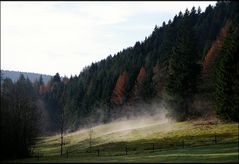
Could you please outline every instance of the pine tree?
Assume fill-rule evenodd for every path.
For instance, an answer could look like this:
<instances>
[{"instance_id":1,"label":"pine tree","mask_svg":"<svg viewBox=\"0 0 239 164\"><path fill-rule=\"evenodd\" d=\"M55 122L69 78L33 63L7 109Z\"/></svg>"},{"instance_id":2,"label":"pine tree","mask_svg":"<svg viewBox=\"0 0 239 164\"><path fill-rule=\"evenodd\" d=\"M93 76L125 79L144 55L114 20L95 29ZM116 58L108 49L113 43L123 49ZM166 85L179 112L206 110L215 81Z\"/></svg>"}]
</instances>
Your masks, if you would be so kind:
<instances>
[{"instance_id":1,"label":"pine tree","mask_svg":"<svg viewBox=\"0 0 239 164\"><path fill-rule=\"evenodd\" d=\"M174 106L175 110L175 114L176 114L179 120L184 120L188 113L188 102L196 90L195 86L197 75L199 71L198 67L196 63L197 55L196 47L196 43L193 30L191 25L191 21L189 15L188 10L186 10L185 16L183 21L180 26L179 30L177 34L176 44L173 48L171 57L169 63L169 77L166 89L168 93L170 102Z\"/></svg>"},{"instance_id":2,"label":"pine tree","mask_svg":"<svg viewBox=\"0 0 239 164\"><path fill-rule=\"evenodd\" d=\"M237 57L238 53L238 47L237 43L235 39L236 35L231 32L228 35L225 40L221 51L216 60L215 69L215 82L214 86L215 94L214 92L215 97L216 111L219 116L220 117L226 120L229 120L238 121L239 117L238 112L239 107L238 98L239 89L238 88L238 70L236 70L236 67L238 67L239 62Z\"/></svg>"}]
</instances>

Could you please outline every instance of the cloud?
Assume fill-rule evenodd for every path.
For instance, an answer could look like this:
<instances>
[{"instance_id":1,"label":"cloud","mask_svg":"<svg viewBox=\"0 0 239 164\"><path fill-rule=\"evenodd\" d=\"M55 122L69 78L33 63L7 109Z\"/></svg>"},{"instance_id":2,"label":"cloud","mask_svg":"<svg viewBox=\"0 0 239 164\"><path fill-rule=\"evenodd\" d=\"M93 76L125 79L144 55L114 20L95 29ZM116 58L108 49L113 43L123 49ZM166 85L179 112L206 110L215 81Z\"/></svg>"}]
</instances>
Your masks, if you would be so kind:
<instances>
[{"instance_id":1,"label":"cloud","mask_svg":"<svg viewBox=\"0 0 239 164\"><path fill-rule=\"evenodd\" d=\"M133 46L137 40L142 40L151 33L156 24L161 25L163 20L167 21L180 11L184 11L188 6L189 10L193 5L197 6L200 4L202 10L210 3L215 4L215 2L1 2L1 59L1 63L2 69L6 69L22 71L36 72L48 74L54 74L58 72L63 75L79 74L82 69L93 62L98 61L106 57L110 54L114 54L126 47Z\"/></svg>"}]
</instances>

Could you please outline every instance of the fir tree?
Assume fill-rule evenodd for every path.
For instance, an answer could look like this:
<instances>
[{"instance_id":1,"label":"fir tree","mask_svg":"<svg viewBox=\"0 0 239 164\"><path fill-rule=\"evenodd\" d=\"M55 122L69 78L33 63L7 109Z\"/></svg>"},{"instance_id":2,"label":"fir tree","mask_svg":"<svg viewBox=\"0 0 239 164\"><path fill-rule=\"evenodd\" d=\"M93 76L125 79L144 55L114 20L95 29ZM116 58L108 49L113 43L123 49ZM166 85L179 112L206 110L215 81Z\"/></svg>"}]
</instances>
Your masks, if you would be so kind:
<instances>
[{"instance_id":1,"label":"fir tree","mask_svg":"<svg viewBox=\"0 0 239 164\"><path fill-rule=\"evenodd\" d=\"M198 67L196 63L197 56L196 45L194 34L194 32L191 25L191 21L187 9L185 15L183 22L182 21L180 28L177 34L176 44L173 48L171 57L169 63L170 70L169 71L169 78L166 89L171 98L169 100L173 105L175 109L175 113L179 120L184 120L188 113L188 103L192 97L195 91L196 81L197 75L199 71Z\"/></svg>"},{"instance_id":2,"label":"fir tree","mask_svg":"<svg viewBox=\"0 0 239 164\"><path fill-rule=\"evenodd\" d=\"M221 51L216 60L214 77L215 79L214 90L216 109L217 114L222 118L226 120L229 120L238 121L239 117L238 113L239 105L238 100L239 96L238 95L239 91L238 82L238 68L237 68L239 63L237 55L238 55L238 46L236 40L237 35L236 35L231 32L228 35L225 40Z\"/></svg>"}]
</instances>

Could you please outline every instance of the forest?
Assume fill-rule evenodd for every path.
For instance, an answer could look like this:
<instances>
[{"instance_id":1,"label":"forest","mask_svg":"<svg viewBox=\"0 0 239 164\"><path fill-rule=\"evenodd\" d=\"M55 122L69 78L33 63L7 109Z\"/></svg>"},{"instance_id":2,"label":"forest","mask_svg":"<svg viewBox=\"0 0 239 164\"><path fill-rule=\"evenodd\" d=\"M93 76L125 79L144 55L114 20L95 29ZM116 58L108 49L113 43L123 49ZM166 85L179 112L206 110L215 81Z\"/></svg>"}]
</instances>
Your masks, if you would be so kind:
<instances>
[{"instance_id":1,"label":"forest","mask_svg":"<svg viewBox=\"0 0 239 164\"><path fill-rule=\"evenodd\" d=\"M238 52L239 32L238 1L219 1L214 7L209 5L203 13L200 8L187 9L175 15L173 19L155 26L151 35L146 37L143 41L137 41L134 46L126 48L114 55L110 55L105 59L87 66L76 76L60 78L59 72L46 84L41 77L33 82L23 75L15 82L8 78L1 78L1 96L0 131L1 159L8 158L22 158L30 155L37 136L75 131L80 127L85 127L110 122L116 118L136 116L142 113L152 113L155 111L142 107L155 103L164 104L169 111L168 116L178 121L192 120L198 118L216 117L227 122L238 122L239 118L239 59Z\"/></svg>"}]
</instances>

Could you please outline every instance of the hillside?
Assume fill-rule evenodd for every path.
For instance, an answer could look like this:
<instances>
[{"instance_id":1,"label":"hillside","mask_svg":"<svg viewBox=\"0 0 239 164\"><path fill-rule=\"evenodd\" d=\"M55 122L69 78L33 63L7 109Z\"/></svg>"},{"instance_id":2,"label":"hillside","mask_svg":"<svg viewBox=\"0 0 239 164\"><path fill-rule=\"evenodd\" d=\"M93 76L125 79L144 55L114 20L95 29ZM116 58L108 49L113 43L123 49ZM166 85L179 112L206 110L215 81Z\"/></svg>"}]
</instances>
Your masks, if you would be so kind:
<instances>
[{"instance_id":1,"label":"hillside","mask_svg":"<svg viewBox=\"0 0 239 164\"><path fill-rule=\"evenodd\" d=\"M125 160L128 162L156 161L154 162L165 161L179 162L178 160L190 162L190 161L215 162L229 161L233 162L237 162L238 136L238 123L223 123L204 121L185 122L179 123L163 119L158 116L155 117L143 117L130 120L121 120L108 124L96 126L92 129L92 148L89 147L90 139L89 137L90 129L82 129L72 133L69 133L64 136L65 140L64 150L63 148L64 156L60 160L56 158L60 154L59 135L47 137L41 137L34 149L35 155L40 155L40 161L50 162L63 161L93 162L102 161L115 162ZM31 158L29 159L25 159L22 161L35 161L37 158ZM125 148L127 144L127 156L125 153ZM100 156L97 155L97 150L100 150ZM154 155L154 160L148 158ZM199 160L198 156L204 157ZM217 138L215 142L215 134ZM154 147L151 146L154 142Z\"/></svg>"},{"instance_id":2,"label":"hillside","mask_svg":"<svg viewBox=\"0 0 239 164\"><path fill-rule=\"evenodd\" d=\"M59 160L59 152L62 157L70 153L77 161L83 155L83 161L87 160L96 153L107 156L120 156L125 153L131 155L126 161L145 161L143 154L148 153L147 158L151 157L156 161L163 156L170 157L170 153L175 154L170 160L175 161L180 155L185 161L192 150L193 153L187 161L219 162L217 161L232 162L238 160L237 152L238 148L239 92L239 8L239 3L235 1L218 1L214 7L210 5L202 12L200 8L187 9L175 15L173 19L155 26L151 34L142 41L137 41L134 45L106 58L85 67L78 75L62 78L58 72L53 76L43 75L44 84L40 74L26 73L18 78L20 72L3 71L3 76L11 77L1 81L0 140L1 149L0 160L21 158L36 155L39 160L41 154L45 156L46 161L51 157ZM98 158L105 162L113 160L108 158ZM158 149L154 157L149 154ZM120 161L125 157L117 157ZM172 148L177 150L168 150Z\"/></svg>"},{"instance_id":3,"label":"hillside","mask_svg":"<svg viewBox=\"0 0 239 164\"><path fill-rule=\"evenodd\" d=\"M64 93L66 99L65 106L68 113L70 122L67 126L72 129L85 125L89 118L93 121L98 122L97 113L99 113L105 122L126 115L136 115L143 112L136 107L140 104L150 104L156 102L165 102L171 110L171 116L175 117L179 120L186 120L198 117L216 117L216 114L220 115L220 111L224 111L223 106L231 106L229 110L235 110L238 106L236 100L238 96L239 88L237 87L239 70L238 69L237 45L235 44L238 40L238 15L236 2L218 2L215 7L209 5L204 12L193 8L177 14L173 19L163 23L160 27L156 25L151 35L147 37L141 42L137 41L134 46L124 49L116 54L86 67L78 76L72 77L65 84L65 89L62 89L62 84L58 83L58 92ZM54 92L52 93L54 80L46 93L46 102L52 104L52 108L57 107L59 98L53 98ZM233 101L229 104L226 98L223 105L216 97L220 97L227 94L221 91L219 87L229 87L224 90L230 90L233 96ZM226 44L233 46L231 54L225 55L229 57L231 55L233 59L223 59ZM222 79L223 74L227 74L229 81ZM231 115L231 119L235 120L238 118ZM227 72L223 71L228 67ZM217 86L213 82L218 82ZM220 117L225 117L222 113Z\"/></svg>"},{"instance_id":4,"label":"hillside","mask_svg":"<svg viewBox=\"0 0 239 164\"><path fill-rule=\"evenodd\" d=\"M40 77L42 75L43 82L45 83L45 84L51 80L52 76L43 74L34 73L26 72L13 71L5 70L1 70L2 76L3 79L7 77L11 79L12 81L16 82L19 78L22 73L26 78L30 78L28 79L33 82L37 79L37 81Z\"/></svg>"}]
</instances>

